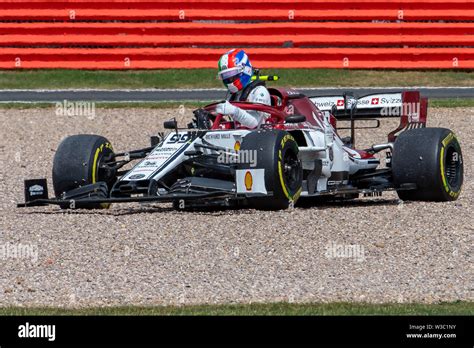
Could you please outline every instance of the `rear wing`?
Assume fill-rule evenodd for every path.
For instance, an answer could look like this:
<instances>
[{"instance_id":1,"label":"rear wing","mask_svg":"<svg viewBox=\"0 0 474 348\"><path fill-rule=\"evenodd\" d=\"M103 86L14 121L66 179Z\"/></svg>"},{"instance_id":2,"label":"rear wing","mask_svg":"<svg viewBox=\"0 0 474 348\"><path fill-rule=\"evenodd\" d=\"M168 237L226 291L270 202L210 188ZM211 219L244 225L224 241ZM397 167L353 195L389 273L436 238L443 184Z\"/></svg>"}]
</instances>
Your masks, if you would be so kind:
<instances>
[{"instance_id":1,"label":"rear wing","mask_svg":"<svg viewBox=\"0 0 474 348\"><path fill-rule=\"evenodd\" d=\"M308 98L322 111L329 111L338 120L346 120L351 121L351 136L353 136L354 121L360 120L394 118L400 118L400 124L396 129L388 134L388 142L394 142L398 133L406 129L426 127L428 98L421 98L419 91L404 91L395 93L379 93L366 95L358 98L351 94L345 93L341 95L323 96L314 96Z\"/></svg>"}]
</instances>

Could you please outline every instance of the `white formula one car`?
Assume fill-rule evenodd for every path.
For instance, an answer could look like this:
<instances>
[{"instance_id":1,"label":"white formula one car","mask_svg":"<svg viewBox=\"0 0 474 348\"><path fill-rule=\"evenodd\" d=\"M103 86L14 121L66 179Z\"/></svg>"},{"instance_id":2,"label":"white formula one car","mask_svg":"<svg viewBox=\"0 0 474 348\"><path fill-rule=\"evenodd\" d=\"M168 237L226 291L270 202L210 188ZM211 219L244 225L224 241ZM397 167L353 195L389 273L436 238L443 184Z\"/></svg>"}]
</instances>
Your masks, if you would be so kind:
<instances>
[{"instance_id":1,"label":"white formula one car","mask_svg":"<svg viewBox=\"0 0 474 348\"><path fill-rule=\"evenodd\" d=\"M25 180L26 202L17 206L31 206L55 204L63 208L104 208L112 203L129 202L173 202L176 209L184 209L222 206L253 207L257 209L284 209L296 203L300 197L353 199L361 195L379 195L384 191L395 190L402 200L450 201L458 198L463 182L463 160L460 146L453 132L443 128L426 128L427 102L417 91L370 95L358 98L346 94L338 96L306 97L293 89L269 88L272 100L272 106L242 102L232 103L242 109L268 113L268 119L256 129L247 129L225 116L215 112L216 103L194 111L195 119L185 128L180 128L175 120L164 122L168 134L152 137L152 147L115 154L110 142L102 136L84 134L67 137L60 144L55 155L52 176L55 198L48 198L46 179ZM359 120L371 120L375 129L385 117L400 117L400 126L388 135L387 142L362 149L355 148L355 130ZM338 134L338 122L349 121L351 136L342 139ZM377 154L387 152L383 167ZM136 163L130 170L120 170L131 161Z\"/></svg>"}]
</instances>

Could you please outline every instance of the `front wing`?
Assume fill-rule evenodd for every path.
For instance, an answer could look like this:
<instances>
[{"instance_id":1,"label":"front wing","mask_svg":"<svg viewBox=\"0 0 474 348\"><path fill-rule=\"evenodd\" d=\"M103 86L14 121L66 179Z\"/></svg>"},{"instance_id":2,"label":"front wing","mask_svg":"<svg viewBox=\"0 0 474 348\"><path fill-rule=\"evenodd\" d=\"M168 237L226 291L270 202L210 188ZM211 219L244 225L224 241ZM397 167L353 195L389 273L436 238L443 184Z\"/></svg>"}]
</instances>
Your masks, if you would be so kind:
<instances>
[{"instance_id":1,"label":"front wing","mask_svg":"<svg viewBox=\"0 0 474 348\"><path fill-rule=\"evenodd\" d=\"M30 190L33 186L29 184L29 180L25 180L25 203L17 203L17 207L27 207L53 205L65 206L74 209L76 205L85 204L116 203L130 203L134 202L143 203L160 203L185 201L189 205L188 203L195 203L190 205L203 206L209 205L230 206L229 202L243 200L250 195L239 193L235 190L231 191L227 190L199 193L192 192L188 193L172 193L156 196L113 197L107 197L97 194L97 185L91 185L90 192L84 194L80 197L62 199L56 198L49 198L47 195L47 188L46 179L34 179L34 187L43 186L44 190L32 198ZM324 191L310 197L325 196L341 196L349 194L362 194L365 196L380 196L384 191L405 190L417 189L415 184L407 184L398 188L388 185L379 185L367 188L343 188ZM259 195L272 196L272 192L257 192L253 194Z\"/></svg>"}]
</instances>

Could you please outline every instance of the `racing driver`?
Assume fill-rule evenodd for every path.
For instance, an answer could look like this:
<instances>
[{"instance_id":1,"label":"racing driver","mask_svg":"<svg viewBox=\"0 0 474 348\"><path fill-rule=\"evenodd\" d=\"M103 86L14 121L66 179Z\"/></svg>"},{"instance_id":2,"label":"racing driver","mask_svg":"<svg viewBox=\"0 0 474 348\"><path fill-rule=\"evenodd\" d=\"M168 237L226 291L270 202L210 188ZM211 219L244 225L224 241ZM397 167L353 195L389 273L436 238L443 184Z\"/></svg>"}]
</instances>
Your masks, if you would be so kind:
<instances>
[{"instance_id":1,"label":"racing driver","mask_svg":"<svg viewBox=\"0 0 474 348\"><path fill-rule=\"evenodd\" d=\"M231 104L230 101L245 101L253 103L259 103L267 105L271 105L271 101L270 94L266 87L264 82L259 80L251 81L254 71L247 55L243 50L233 49L221 56L218 63L218 76L227 88L230 94L226 101L217 105L215 111L221 114L229 115L243 126L250 128L257 128L269 115L263 112L243 110Z\"/></svg>"}]
</instances>

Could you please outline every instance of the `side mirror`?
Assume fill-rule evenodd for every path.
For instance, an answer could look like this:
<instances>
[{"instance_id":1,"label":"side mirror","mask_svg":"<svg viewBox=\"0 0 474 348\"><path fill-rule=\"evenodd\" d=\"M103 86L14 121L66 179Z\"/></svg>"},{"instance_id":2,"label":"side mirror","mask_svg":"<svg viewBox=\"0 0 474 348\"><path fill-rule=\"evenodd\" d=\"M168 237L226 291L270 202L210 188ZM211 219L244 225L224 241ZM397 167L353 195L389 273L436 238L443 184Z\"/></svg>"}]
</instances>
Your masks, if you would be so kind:
<instances>
[{"instance_id":1,"label":"side mirror","mask_svg":"<svg viewBox=\"0 0 474 348\"><path fill-rule=\"evenodd\" d=\"M334 117L337 113L337 107L335 103L331 108L331 113Z\"/></svg>"},{"instance_id":2,"label":"side mirror","mask_svg":"<svg viewBox=\"0 0 474 348\"><path fill-rule=\"evenodd\" d=\"M351 109L353 112L357 110L357 102L355 99L354 101L351 105Z\"/></svg>"},{"instance_id":3,"label":"side mirror","mask_svg":"<svg viewBox=\"0 0 474 348\"><path fill-rule=\"evenodd\" d=\"M165 129L171 129L175 130L179 127L178 126L176 119L172 119L164 122L163 125Z\"/></svg>"},{"instance_id":4,"label":"side mirror","mask_svg":"<svg viewBox=\"0 0 474 348\"><path fill-rule=\"evenodd\" d=\"M153 147L157 146L160 142L160 140L161 140L159 136L151 136L150 139L150 145Z\"/></svg>"},{"instance_id":5,"label":"side mirror","mask_svg":"<svg viewBox=\"0 0 474 348\"><path fill-rule=\"evenodd\" d=\"M306 117L302 115L290 115L292 116L287 116L285 120L285 123L301 123L306 121Z\"/></svg>"}]
</instances>

